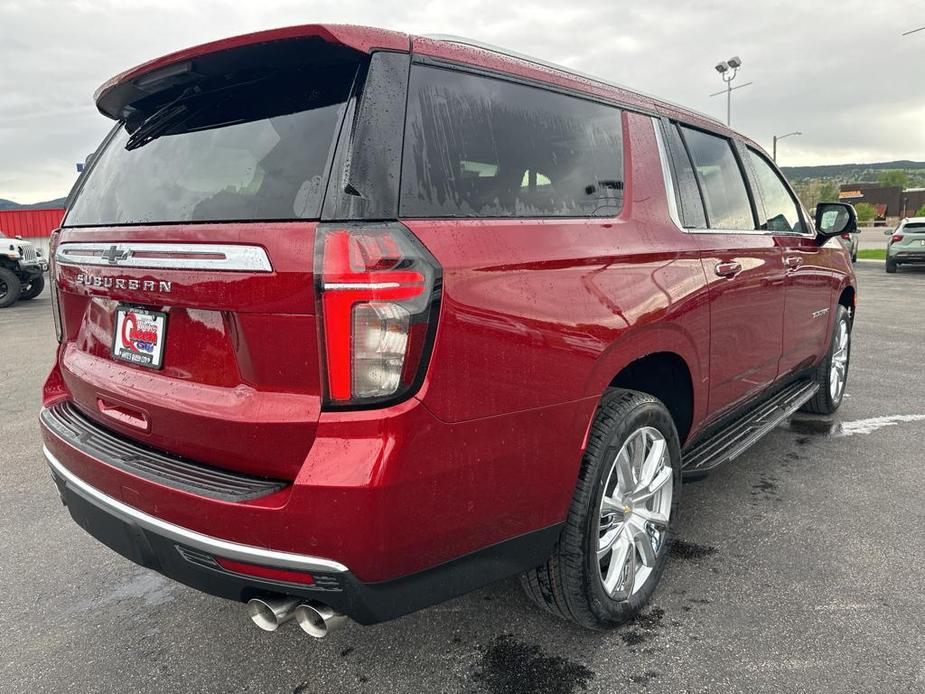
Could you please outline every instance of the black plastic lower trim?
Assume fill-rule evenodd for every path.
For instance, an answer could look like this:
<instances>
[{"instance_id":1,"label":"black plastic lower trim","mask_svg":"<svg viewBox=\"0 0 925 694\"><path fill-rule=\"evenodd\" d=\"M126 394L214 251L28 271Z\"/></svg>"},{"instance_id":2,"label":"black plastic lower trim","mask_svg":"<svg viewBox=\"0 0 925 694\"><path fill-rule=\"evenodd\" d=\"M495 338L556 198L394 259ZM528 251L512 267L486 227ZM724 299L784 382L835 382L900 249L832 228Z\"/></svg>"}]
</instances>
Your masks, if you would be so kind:
<instances>
[{"instance_id":1,"label":"black plastic lower trim","mask_svg":"<svg viewBox=\"0 0 925 694\"><path fill-rule=\"evenodd\" d=\"M563 526L558 524L496 544L429 569L391 580L366 584L349 572L310 572L316 583L310 585L276 582L235 573L220 567L208 553L178 544L172 540L107 512L70 488L65 480L53 472L54 479L73 519L93 537L135 563L154 570L172 579L211 595L242 602L256 596L289 595L322 602L342 612L358 623L366 625L389 620L469 592L541 564L552 552Z\"/></svg>"},{"instance_id":2,"label":"black plastic lower trim","mask_svg":"<svg viewBox=\"0 0 925 694\"><path fill-rule=\"evenodd\" d=\"M287 486L287 482L257 477L220 469L149 448L110 431L87 418L69 400L41 411L40 420L50 431L73 447L90 456L107 464L143 478L174 488L219 500L239 502L258 498L279 491Z\"/></svg>"}]
</instances>

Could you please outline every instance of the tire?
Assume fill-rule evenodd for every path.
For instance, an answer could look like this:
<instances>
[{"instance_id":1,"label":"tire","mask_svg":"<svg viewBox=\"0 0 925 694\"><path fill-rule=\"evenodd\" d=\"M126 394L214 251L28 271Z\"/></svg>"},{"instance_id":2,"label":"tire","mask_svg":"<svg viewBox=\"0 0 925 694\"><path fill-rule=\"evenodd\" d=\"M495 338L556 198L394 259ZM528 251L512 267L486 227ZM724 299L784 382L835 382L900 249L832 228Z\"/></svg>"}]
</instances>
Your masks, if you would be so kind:
<instances>
[{"instance_id":1,"label":"tire","mask_svg":"<svg viewBox=\"0 0 925 694\"><path fill-rule=\"evenodd\" d=\"M851 319L848 310L839 304L836 308L835 318L830 345L825 357L816 368L814 379L820 386L817 394L800 409L804 411L817 414L829 415L835 412L842 402L846 386L850 362L851 330ZM838 369L837 363L842 363L840 379L840 385L836 388L833 384L833 369ZM842 326L846 331L842 336Z\"/></svg>"},{"instance_id":2,"label":"tire","mask_svg":"<svg viewBox=\"0 0 925 694\"><path fill-rule=\"evenodd\" d=\"M43 275L36 275L29 283L23 284L20 299L23 300L30 300L40 295L44 289L45 283Z\"/></svg>"},{"instance_id":3,"label":"tire","mask_svg":"<svg viewBox=\"0 0 925 694\"><path fill-rule=\"evenodd\" d=\"M20 296L21 292L21 283L17 276L10 270L0 266L0 308L6 308L16 303Z\"/></svg>"},{"instance_id":4,"label":"tire","mask_svg":"<svg viewBox=\"0 0 925 694\"><path fill-rule=\"evenodd\" d=\"M645 605L656 588L666 563L680 496L680 446L674 423L665 406L654 397L636 391L612 389L605 394L592 425L565 527L550 558L544 564L521 575L521 581L528 596L538 605L552 614L591 629L608 629L632 619ZM648 468L658 489L646 502L631 499L620 492L626 473L626 465L618 466L618 458L638 473ZM623 455L625 451L636 452L641 440L646 461L641 467ZM641 515L658 511L659 530ZM626 576L631 564L640 566L631 585ZM597 558L599 546L612 543L611 550L601 559ZM607 511L601 506L606 492L610 505ZM647 541L649 559L643 560L643 550ZM606 579L612 581L613 595L605 586ZM645 534L652 528L653 536Z\"/></svg>"},{"instance_id":5,"label":"tire","mask_svg":"<svg viewBox=\"0 0 925 694\"><path fill-rule=\"evenodd\" d=\"M896 262L891 260L888 258L885 263L885 269L886 273L892 274L897 271L897 266Z\"/></svg>"}]
</instances>

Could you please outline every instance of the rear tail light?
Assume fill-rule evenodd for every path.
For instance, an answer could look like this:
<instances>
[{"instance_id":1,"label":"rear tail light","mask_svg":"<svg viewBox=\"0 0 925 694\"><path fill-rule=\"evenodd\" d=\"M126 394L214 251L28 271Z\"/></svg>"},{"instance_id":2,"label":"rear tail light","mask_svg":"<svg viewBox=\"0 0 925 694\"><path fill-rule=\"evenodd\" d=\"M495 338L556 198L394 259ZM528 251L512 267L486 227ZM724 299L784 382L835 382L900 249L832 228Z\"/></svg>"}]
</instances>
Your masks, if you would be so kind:
<instances>
[{"instance_id":1,"label":"rear tail light","mask_svg":"<svg viewBox=\"0 0 925 694\"><path fill-rule=\"evenodd\" d=\"M48 271L52 310L57 341L61 343L63 334L62 329L62 323L57 284L56 277L56 266L55 257L58 238L58 231L56 230L51 234L48 265Z\"/></svg>"},{"instance_id":2,"label":"rear tail light","mask_svg":"<svg viewBox=\"0 0 925 694\"><path fill-rule=\"evenodd\" d=\"M315 273L323 350L327 405L332 407L379 405L398 401L412 394L424 377L439 309L441 271L438 263L406 227L398 223L327 225L318 229L315 245Z\"/></svg>"},{"instance_id":3,"label":"rear tail light","mask_svg":"<svg viewBox=\"0 0 925 694\"><path fill-rule=\"evenodd\" d=\"M893 234L891 238L891 242L898 242L903 240L904 236L901 234Z\"/></svg>"}]
</instances>

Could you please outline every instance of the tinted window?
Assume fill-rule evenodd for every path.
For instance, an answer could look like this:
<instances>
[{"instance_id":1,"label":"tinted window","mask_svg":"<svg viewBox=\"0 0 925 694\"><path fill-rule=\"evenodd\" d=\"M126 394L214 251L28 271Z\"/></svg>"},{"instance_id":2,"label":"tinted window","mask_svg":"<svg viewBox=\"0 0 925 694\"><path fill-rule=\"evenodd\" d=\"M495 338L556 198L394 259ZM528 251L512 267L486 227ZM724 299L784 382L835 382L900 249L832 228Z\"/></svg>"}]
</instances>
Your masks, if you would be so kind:
<instances>
[{"instance_id":1,"label":"tinted window","mask_svg":"<svg viewBox=\"0 0 925 694\"><path fill-rule=\"evenodd\" d=\"M668 128L668 144L674 166L675 177L680 197L680 208L682 224L685 228L703 228L707 227L703 204L695 174L686 150L675 125Z\"/></svg>"},{"instance_id":2,"label":"tinted window","mask_svg":"<svg viewBox=\"0 0 925 694\"><path fill-rule=\"evenodd\" d=\"M621 207L623 194L621 117L617 108L506 81L416 65L412 70L401 184L401 215L413 217L519 217L615 215Z\"/></svg>"},{"instance_id":3,"label":"tinted window","mask_svg":"<svg viewBox=\"0 0 925 694\"><path fill-rule=\"evenodd\" d=\"M91 169L67 215L65 225L129 224L161 222L318 218L334 137L357 65L327 65L323 73L316 68L280 69L262 77L251 72L229 73L220 88L199 90L120 126ZM158 117L168 109L173 109L169 118ZM143 136L147 131L155 135L153 140Z\"/></svg>"},{"instance_id":4,"label":"tinted window","mask_svg":"<svg viewBox=\"0 0 925 694\"><path fill-rule=\"evenodd\" d=\"M750 230L755 228L751 207L742 174L729 140L682 126L681 128L700 184L706 208L707 222L710 228L734 230Z\"/></svg>"},{"instance_id":5,"label":"tinted window","mask_svg":"<svg viewBox=\"0 0 925 694\"><path fill-rule=\"evenodd\" d=\"M764 209L767 219L761 224L761 228L769 231L784 232L803 232L804 228L798 210L798 205L773 167L764 157L753 150L749 150L749 154L756 176L758 189L763 202Z\"/></svg>"}]
</instances>

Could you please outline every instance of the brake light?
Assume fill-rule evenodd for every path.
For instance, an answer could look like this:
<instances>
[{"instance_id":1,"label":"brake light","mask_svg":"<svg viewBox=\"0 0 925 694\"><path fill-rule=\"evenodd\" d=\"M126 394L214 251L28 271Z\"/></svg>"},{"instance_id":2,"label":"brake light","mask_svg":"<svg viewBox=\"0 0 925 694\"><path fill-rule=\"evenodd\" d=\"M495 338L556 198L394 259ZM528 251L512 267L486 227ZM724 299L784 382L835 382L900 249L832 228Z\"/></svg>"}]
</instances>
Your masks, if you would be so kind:
<instances>
[{"instance_id":1,"label":"brake light","mask_svg":"<svg viewBox=\"0 0 925 694\"><path fill-rule=\"evenodd\" d=\"M394 402L411 394L424 375L438 312L441 274L439 265L408 229L398 223L331 225L318 228L315 245L315 272L323 351L327 406L355 406Z\"/></svg>"},{"instance_id":2,"label":"brake light","mask_svg":"<svg viewBox=\"0 0 925 694\"><path fill-rule=\"evenodd\" d=\"M903 240L904 236L901 234L893 234L891 238L891 242L898 242Z\"/></svg>"}]
</instances>

